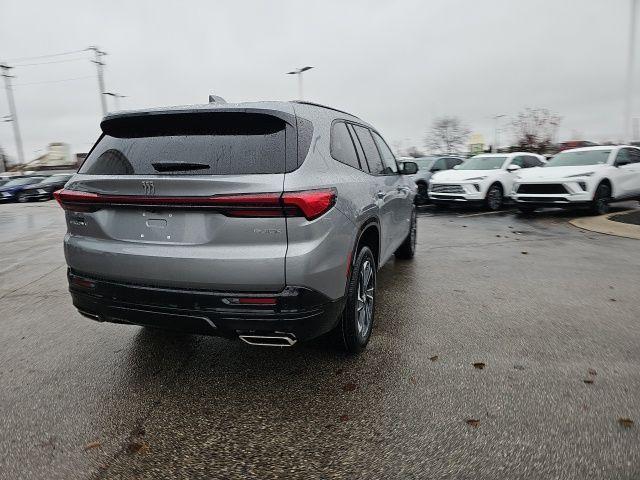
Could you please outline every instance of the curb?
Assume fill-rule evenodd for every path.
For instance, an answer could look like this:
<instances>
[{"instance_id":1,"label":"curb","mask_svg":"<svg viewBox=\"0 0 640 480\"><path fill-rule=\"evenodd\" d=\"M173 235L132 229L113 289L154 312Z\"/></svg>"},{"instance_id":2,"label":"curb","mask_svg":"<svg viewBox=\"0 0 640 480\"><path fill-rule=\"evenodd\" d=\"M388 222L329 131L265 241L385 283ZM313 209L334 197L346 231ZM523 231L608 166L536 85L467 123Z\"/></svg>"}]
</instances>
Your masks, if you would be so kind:
<instances>
[{"instance_id":1,"label":"curb","mask_svg":"<svg viewBox=\"0 0 640 480\"><path fill-rule=\"evenodd\" d=\"M610 217L638 211L636 209L626 210L626 211L611 213L599 216L593 217L578 218L570 220L569 223L574 226L581 229L598 233L640 240L640 226L610 220Z\"/></svg>"}]
</instances>

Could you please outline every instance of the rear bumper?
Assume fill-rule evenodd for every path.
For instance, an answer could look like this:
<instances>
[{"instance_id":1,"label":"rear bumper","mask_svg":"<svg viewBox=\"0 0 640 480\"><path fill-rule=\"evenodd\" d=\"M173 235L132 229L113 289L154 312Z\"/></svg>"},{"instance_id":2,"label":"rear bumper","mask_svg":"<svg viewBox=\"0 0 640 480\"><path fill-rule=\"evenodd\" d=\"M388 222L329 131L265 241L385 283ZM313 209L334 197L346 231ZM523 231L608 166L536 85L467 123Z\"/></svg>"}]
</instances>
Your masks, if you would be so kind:
<instances>
[{"instance_id":1,"label":"rear bumper","mask_svg":"<svg viewBox=\"0 0 640 480\"><path fill-rule=\"evenodd\" d=\"M200 290L173 289L130 284L101 279L69 270L68 275L70 291L74 306L86 317L100 321L148 326L183 332L235 338L242 334L286 334L300 341L312 339L330 331L336 324L344 306L344 298L332 301L317 291L299 287L288 287L277 293L220 292ZM261 304L237 304L240 299L273 299L275 305Z\"/></svg>"}]
</instances>

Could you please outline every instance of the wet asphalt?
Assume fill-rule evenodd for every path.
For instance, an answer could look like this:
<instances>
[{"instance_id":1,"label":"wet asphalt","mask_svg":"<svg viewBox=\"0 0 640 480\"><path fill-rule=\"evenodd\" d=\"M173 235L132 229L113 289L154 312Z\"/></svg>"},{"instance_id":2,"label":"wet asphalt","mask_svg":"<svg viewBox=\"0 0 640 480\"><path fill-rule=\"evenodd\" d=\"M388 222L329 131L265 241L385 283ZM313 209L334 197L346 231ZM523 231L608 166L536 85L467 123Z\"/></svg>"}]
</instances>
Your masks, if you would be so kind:
<instances>
[{"instance_id":1,"label":"wet asphalt","mask_svg":"<svg viewBox=\"0 0 640 480\"><path fill-rule=\"evenodd\" d=\"M575 213L547 212L524 218L511 212L485 215L477 211L420 209L417 256L413 262L390 261L379 273L376 324L368 350L357 358L343 355L326 338L290 349L258 348L217 338L148 331L138 327L94 323L76 314L68 298L62 249L63 215L52 203L0 206L0 479L241 478L317 478L632 479L640 476L640 241L585 232L566 223Z\"/></svg>"}]
</instances>

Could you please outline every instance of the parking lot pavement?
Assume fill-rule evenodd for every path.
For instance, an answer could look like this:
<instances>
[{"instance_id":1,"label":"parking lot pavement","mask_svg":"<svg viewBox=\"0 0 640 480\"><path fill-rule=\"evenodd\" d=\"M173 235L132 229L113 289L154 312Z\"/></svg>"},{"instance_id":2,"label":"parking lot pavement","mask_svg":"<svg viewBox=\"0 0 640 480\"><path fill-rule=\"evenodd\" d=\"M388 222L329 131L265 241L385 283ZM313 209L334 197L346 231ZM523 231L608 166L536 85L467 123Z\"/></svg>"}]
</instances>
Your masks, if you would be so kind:
<instances>
[{"instance_id":1,"label":"parking lot pavement","mask_svg":"<svg viewBox=\"0 0 640 480\"><path fill-rule=\"evenodd\" d=\"M63 215L52 203L0 206L0 475L3 479L139 478L637 478L640 474L640 295L640 241L582 231L567 224L568 214L544 213L528 218L512 214L478 215L474 212L421 210L417 256L413 262L392 261L380 271L376 325L368 350L359 357L345 357L324 340L290 349L262 349L220 339L146 331L137 327L94 323L76 314L67 295L62 247Z\"/></svg>"}]
</instances>

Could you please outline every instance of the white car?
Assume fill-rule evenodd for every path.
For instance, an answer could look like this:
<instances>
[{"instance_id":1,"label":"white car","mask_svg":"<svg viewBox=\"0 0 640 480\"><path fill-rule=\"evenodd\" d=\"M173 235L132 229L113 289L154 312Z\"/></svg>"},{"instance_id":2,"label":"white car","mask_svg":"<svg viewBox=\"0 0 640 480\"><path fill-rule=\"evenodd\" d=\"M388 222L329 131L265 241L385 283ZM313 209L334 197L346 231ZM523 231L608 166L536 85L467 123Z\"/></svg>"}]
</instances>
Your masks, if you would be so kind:
<instances>
[{"instance_id":1,"label":"white car","mask_svg":"<svg viewBox=\"0 0 640 480\"><path fill-rule=\"evenodd\" d=\"M572 149L561 152L548 161L544 168L519 172L510 195L521 211L525 213L533 212L536 208L545 207L587 206L596 214L603 214L608 212L610 202L615 200L640 199L640 149L632 146L599 146Z\"/></svg>"},{"instance_id":2,"label":"white car","mask_svg":"<svg viewBox=\"0 0 640 480\"><path fill-rule=\"evenodd\" d=\"M510 194L517 171L545 165L545 159L540 155L523 152L514 152L501 154L482 154L470 158L453 169L435 173L431 178L428 192L429 198L435 205L460 203L475 204L484 204L489 210L497 210L501 208L505 199Z\"/></svg>"}]
</instances>

